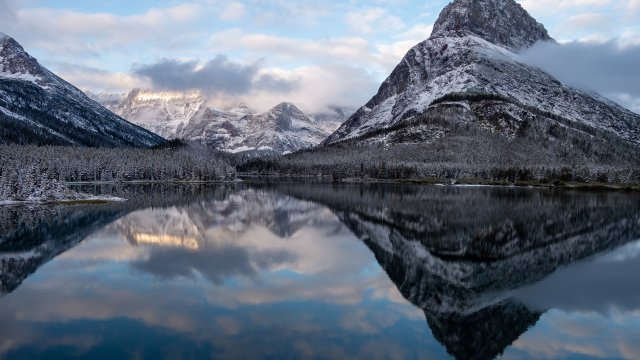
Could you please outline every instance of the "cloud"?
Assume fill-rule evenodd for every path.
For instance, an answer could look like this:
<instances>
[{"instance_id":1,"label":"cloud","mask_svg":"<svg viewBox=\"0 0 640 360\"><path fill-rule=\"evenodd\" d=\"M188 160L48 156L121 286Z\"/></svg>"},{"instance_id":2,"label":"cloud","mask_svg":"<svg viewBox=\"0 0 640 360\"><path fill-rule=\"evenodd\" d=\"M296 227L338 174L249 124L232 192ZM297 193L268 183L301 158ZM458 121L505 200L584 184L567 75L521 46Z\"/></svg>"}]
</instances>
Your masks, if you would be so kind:
<instances>
[{"instance_id":1,"label":"cloud","mask_svg":"<svg viewBox=\"0 0 640 360\"><path fill-rule=\"evenodd\" d=\"M292 90L295 86L292 82L267 74L257 75L260 67L257 63L247 65L231 61L224 55L219 55L204 64L200 64L196 61L181 61L174 59L163 59L156 63L145 65L139 65L134 68L134 75L150 81L155 90L175 90L180 91L197 89L209 94L239 95L248 93L255 87L259 89L268 89L274 91L287 92Z\"/></svg>"},{"instance_id":2,"label":"cloud","mask_svg":"<svg viewBox=\"0 0 640 360\"><path fill-rule=\"evenodd\" d=\"M419 24L394 36L388 41L371 42L360 36L319 38L297 38L285 36L278 36L259 33L248 33L236 28L218 32L212 34L209 40L209 48L231 52L242 52L247 57L251 56L259 58L263 58L268 55L268 61L280 63L302 63L310 65L330 62L365 68L380 72L386 75L393 69L410 48L428 37L432 29L431 25Z\"/></svg>"},{"instance_id":3,"label":"cloud","mask_svg":"<svg viewBox=\"0 0 640 360\"><path fill-rule=\"evenodd\" d=\"M526 10L534 12L538 11L547 12L552 12L557 11L558 8L563 9L586 7L592 8L595 7L603 7L611 4L613 0L524 0L519 2Z\"/></svg>"},{"instance_id":4,"label":"cloud","mask_svg":"<svg viewBox=\"0 0 640 360\"><path fill-rule=\"evenodd\" d=\"M261 267L268 268L287 261L292 261L292 256L283 250L277 251L264 251L255 255L253 260L246 248L232 245L218 247L204 251L195 252L180 248L170 249L154 249L147 259L137 261L132 263L134 268L153 274L160 278L193 277L196 271L216 285L222 285L226 279L242 276L252 278L256 277ZM255 260L255 256L260 254L260 258Z\"/></svg>"},{"instance_id":5,"label":"cloud","mask_svg":"<svg viewBox=\"0 0 640 360\"><path fill-rule=\"evenodd\" d=\"M379 81L375 75L360 68L342 64L326 63L315 66L307 66L291 69L270 68L261 70L273 78L281 79L296 84L295 90L285 94L275 91L269 91L265 88L259 89L247 95L242 101L254 108L261 111L269 108L285 99L294 103L307 112L325 111L327 106L334 105L352 107L357 107L365 103L375 92L379 85Z\"/></svg>"},{"instance_id":6,"label":"cloud","mask_svg":"<svg viewBox=\"0 0 640 360\"><path fill-rule=\"evenodd\" d=\"M598 313L602 315L608 315L613 308L630 313L640 311L640 289L628 285L637 283L640 278L640 255L637 251L640 247L640 242L635 242L622 247L594 261L579 264L566 268L560 269L540 282L515 291L514 296L520 301L535 309L544 309L553 308L573 312Z\"/></svg>"},{"instance_id":7,"label":"cloud","mask_svg":"<svg viewBox=\"0 0 640 360\"><path fill-rule=\"evenodd\" d=\"M119 93L127 91L134 88L147 88L151 86L150 81L135 76L128 72L114 71L108 71L92 67L66 63L67 62L55 62L56 74L68 82L81 89L97 92Z\"/></svg>"},{"instance_id":8,"label":"cloud","mask_svg":"<svg viewBox=\"0 0 640 360\"><path fill-rule=\"evenodd\" d=\"M307 26L311 24L318 24L319 19L336 12L335 6L329 2L323 2L312 0L300 0L296 1L280 0L273 0L269 1L259 0L254 0L248 5L256 15L254 19L255 24L260 26L277 25L286 24L289 29L294 25L300 25Z\"/></svg>"},{"instance_id":9,"label":"cloud","mask_svg":"<svg viewBox=\"0 0 640 360\"><path fill-rule=\"evenodd\" d=\"M245 15L246 9L245 4L238 2L230 2L224 6L220 15L219 18L224 21L235 21L241 19Z\"/></svg>"},{"instance_id":10,"label":"cloud","mask_svg":"<svg viewBox=\"0 0 640 360\"><path fill-rule=\"evenodd\" d=\"M346 14L345 21L354 31L361 33L369 34L379 32L389 32L400 31L406 27L405 23L399 18L388 13L388 11L382 8L372 8L354 11L353 11Z\"/></svg>"},{"instance_id":11,"label":"cloud","mask_svg":"<svg viewBox=\"0 0 640 360\"><path fill-rule=\"evenodd\" d=\"M610 27L612 23L611 19L607 15L600 13L585 13L569 17L567 21L563 26L569 28L567 29L573 31L582 30L593 29L597 29L605 27Z\"/></svg>"},{"instance_id":12,"label":"cloud","mask_svg":"<svg viewBox=\"0 0 640 360\"><path fill-rule=\"evenodd\" d=\"M318 61L329 60L354 62L359 61L373 61L370 51L372 50L365 39L357 37L347 37L314 39L296 38L284 36L277 36L258 33L247 33L239 29L230 29L224 31L213 33L210 39L210 48L229 50L239 50L261 57L265 54L271 54L271 59L294 61L314 60Z\"/></svg>"},{"instance_id":13,"label":"cloud","mask_svg":"<svg viewBox=\"0 0 640 360\"><path fill-rule=\"evenodd\" d=\"M619 102L635 111L640 113L640 109L637 105L640 94L640 73L637 68L640 63L640 45L634 45L622 46L614 41L598 43L574 42L562 44L540 43L535 45L521 54L522 62L539 67L566 84L588 91L593 91Z\"/></svg>"}]
</instances>

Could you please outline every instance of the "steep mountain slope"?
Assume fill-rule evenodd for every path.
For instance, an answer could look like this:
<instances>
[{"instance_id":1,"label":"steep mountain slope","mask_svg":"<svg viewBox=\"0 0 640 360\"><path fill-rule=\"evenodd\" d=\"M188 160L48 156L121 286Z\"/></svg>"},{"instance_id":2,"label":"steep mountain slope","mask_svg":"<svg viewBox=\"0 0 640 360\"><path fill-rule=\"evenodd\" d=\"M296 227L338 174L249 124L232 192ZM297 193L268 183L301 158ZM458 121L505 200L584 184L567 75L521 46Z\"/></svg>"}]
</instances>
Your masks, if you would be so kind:
<instances>
[{"instance_id":1,"label":"steep mountain slope","mask_svg":"<svg viewBox=\"0 0 640 360\"><path fill-rule=\"evenodd\" d=\"M0 33L0 143L104 146L113 147L127 146L138 147L147 147L164 143L163 138L126 121L89 98L83 93L42 66L32 57L13 38Z\"/></svg>"},{"instance_id":2,"label":"steep mountain slope","mask_svg":"<svg viewBox=\"0 0 640 360\"><path fill-rule=\"evenodd\" d=\"M640 141L640 116L596 95L588 94L564 85L543 71L520 62L517 51L532 45L538 41L552 41L544 27L538 23L514 0L456 0L447 6L440 15L429 38L411 49L381 86L377 94L327 139L326 144L351 139L395 126L418 121L423 128L431 125L419 119L419 115L439 115L445 110L457 108L461 114L448 119L458 118L460 123L476 124L494 134L499 134L508 139L521 132L524 136L529 125L540 125L547 129L552 126L559 126L571 134L588 133L595 143L598 139L593 136L597 130L612 134L618 140L638 145ZM445 147L448 136L456 131L448 128L429 134L415 128L413 134L422 132L421 141L440 141ZM414 138L395 140L414 142Z\"/></svg>"},{"instance_id":3,"label":"steep mountain slope","mask_svg":"<svg viewBox=\"0 0 640 360\"><path fill-rule=\"evenodd\" d=\"M155 92L136 89L126 95L106 94L88 94L94 99L124 118L168 139L178 138L196 141L230 152L263 152L279 154L295 151L317 145L346 120L352 111L338 107L332 107L326 112L318 113L308 116L291 103L281 103L263 114L256 114L242 103L236 108L228 110L219 110L206 106L206 98L198 93Z\"/></svg>"}]
</instances>

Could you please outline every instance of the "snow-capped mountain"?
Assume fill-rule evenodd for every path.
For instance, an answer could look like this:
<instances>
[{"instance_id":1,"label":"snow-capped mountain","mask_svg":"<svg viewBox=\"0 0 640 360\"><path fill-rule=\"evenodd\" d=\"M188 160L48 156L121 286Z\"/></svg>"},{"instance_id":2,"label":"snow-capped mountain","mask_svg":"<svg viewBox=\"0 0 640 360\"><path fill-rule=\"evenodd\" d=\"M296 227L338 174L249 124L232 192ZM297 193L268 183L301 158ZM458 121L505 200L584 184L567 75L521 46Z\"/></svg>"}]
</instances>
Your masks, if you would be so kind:
<instances>
[{"instance_id":1,"label":"snow-capped mountain","mask_svg":"<svg viewBox=\"0 0 640 360\"><path fill-rule=\"evenodd\" d=\"M207 100L201 93L159 92L136 89L125 95L111 94L88 94L95 100L129 121L168 139L180 138L214 146L222 150L236 153L248 151L252 152L287 153L314 146L321 142L341 125L353 111L339 107L331 107L325 112L315 113L308 116L292 103L282 103L264 113L256 114L244 104L230 110L220 110L206 106Z\"/></svg>"},{"instance_id":2,"label":"snow-capped mountain","mask_svg":"<svg viewBox=\"0 0 640 360\"><path fill-rule=\"evenodd\" d=\"M120 146L146 147L160 144L166 141L159 136L128 122L89 98L81 91L40 65L37 60L28 54L19 43L7 35L0 33L0 143L75 145L119 147Z\"/></svg>"},{"instance_id":3,"label":"snow-capped mountain","mask_svg":"<svg viewBox=\"0 0 640 360\"><path fill-rule=\"evenodd\" d=\"M253 151L257 150L282 154L292 152L320 144L330 133L316 124L292 103L285 102L277 105L265 113L246 115L231 121L224 120L217 129L215 136L209 137L205 140L226 151L235 152Z\"/></svg>"},{"instance_id":4,"label":"snow-capped mountain","mask_svg":"<svg viewBox=\"0 0 640 360\"><path fill-rule=\"evenodd\" d=\"M150 245L162 247L174 247L195 250L204 249L217 242L232 242L258 225L270 230L276 237L289 238L306 225L316 225L332 213L311 202L302 201L280 194L261 190L243 189L241 191L229 192L222 199L195 202L187 206L147 209L133 213L113 223L110 227L120 233L133 245ZM334 226L337 221L336 217L331 217Z\"/></svg>"},{"instance_id":5,"label":"snow-capped mountain","mask_svg":"<svg viewBox=\"0 0 640 360\"><path fill-rule=\"evenodd\" d=\"M437 113L452 107L468 110L462 120L476 123L493 132L509 135L534 122L548 126L555 124L573 132L586 132L595 129L609 133L624 141L640 144L640 116L606 99L564 85L540 69L522 63L517 52L539 41L552 41L544 27L535 20L514 0L455 0L442 11L429 38L411 49L384 82L375 96L352 116L334 133L327 139L326 144L357 137L418 119L420 115ZM431 136L430 140L437 140L442 134Z\"/></svg>"},{"instance_id":6,"label":"snow-capped mountain","mask_svg":"<svg viewBox=\"0 0 640 360\"><path fill-rule=\"evenodd\" d=\"M125 96L102 94L92 96L106 107L122 117L146 129L166 138L174 138L183 131L190 119L206 105L206 98L198 92L183 93L169 92L152 92L139 89L135 89Z\"/></svg>"}]
</instances>

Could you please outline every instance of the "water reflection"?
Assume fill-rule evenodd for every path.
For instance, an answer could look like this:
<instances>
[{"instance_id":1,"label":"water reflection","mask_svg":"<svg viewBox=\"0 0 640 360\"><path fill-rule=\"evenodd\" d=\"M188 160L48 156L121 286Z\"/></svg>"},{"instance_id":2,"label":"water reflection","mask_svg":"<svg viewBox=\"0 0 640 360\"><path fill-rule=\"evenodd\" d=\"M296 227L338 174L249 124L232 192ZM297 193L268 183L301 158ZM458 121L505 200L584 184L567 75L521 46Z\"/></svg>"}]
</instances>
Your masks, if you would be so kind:
<instances>
[{"instance_id":1,"label":"water reflection","mask_svg":"<svg viewBox=\"0 0 640 360\"><path fill-rule=\"evenodd\" d=\"M640 203L636 194L606 193L592 194L580 192L494 188L477 189L394 186L375 186L364 191L346 187L328 190L319 186L312 191L304 187L291 185L285 191L300 197L325 203L372 251L381 265L406 299L422 309L433 334L447 349L450 354L460 359L496 357L539 320L540 316L547 308L563 308L569 311L596 311L604 307L630 311L636 318L640 303L637 291L627 289L638 280L640 261L631 260L629 253L637 254L637 243L623 247L595 262L581 264L543 281L539 281L563 266L601 254L640 238ZM616 265L604 260L616 258Z\"/></svg>"},{"instance_id":2,"label":"water reflection","mask_svg":"<svg viewBox=\"0 0 640 360\"><path fill-rule=\"evenodd\" d=\"M501 354L506 358L568 357L577 356L632 358L640 353L632 340L640 335L640 296L630 284L637 283L640 265L640 202L635 194L488 188L445 188L412 186L292 184L254 184L250 186L92 189L120 193L133 200L125 204L0 210L2 233L0 239L2 292L11 293L0 300L0 353L7 357L206 357L417 358L492 358Z\"/></svg>"}]
</instances>

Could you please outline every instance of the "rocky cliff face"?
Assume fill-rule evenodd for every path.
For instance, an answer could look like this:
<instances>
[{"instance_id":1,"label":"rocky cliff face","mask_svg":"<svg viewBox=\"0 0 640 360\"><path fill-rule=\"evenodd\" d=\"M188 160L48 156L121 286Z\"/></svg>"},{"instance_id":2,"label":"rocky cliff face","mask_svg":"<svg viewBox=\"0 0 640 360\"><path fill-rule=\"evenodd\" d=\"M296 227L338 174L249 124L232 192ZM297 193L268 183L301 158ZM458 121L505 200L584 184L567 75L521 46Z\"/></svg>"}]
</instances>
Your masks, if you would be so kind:
<instances>
[{"instance_id":1,"label":"rocky cliff face","mask_svg":"<svg viewBox=\"0 0 640 360\"><path fill-rule=\"evenodd\" d=\"M434 25L431 38L477 36L491 43L516 51L533 45L538 41L552 41L543 25L534 20L516 1L506 0L458 0L452 2L443 9Z\"/></svg>"},{"instance_id":2,"label":"rocky cliff face","mask_svg":"<svg viewBox=\"0 0 640 360\"><path fill-rule=\"evenodd\" d=\"M445 107L456 106L470 111L461 121L480 125L491 132L509 138L510 134L494 124L510 123L514 133L530 124L543 124L546 129L554 124L578 132L593 129L606 132L623 142L640 144L640 116L596 95L588 94L564 85L543 71L520 62L516 52L538 41L552 41L545 29L513 0L456 0L446 7L440 15L430 38L412 48L384 82L376 95L353 115L324 142L328 144L381 132L394 126L419 121L420 115L438 113ZM441 145L447 146L446 136Z\"/></svg>"},{"instance_id":3,"label":"rocky cliff face","mask_svg":"<svg viewBox=\"0 0 640 360\"><path fill-rule=\"evenodd\" d=\"M123 146L146 147L160 144L164 142L163 138L128 122L89 98L83 93L42 66L20 46L18 42L6 35L0 33L0 143L106 146L113 147Z\"/></svg>"}]
</instances>

